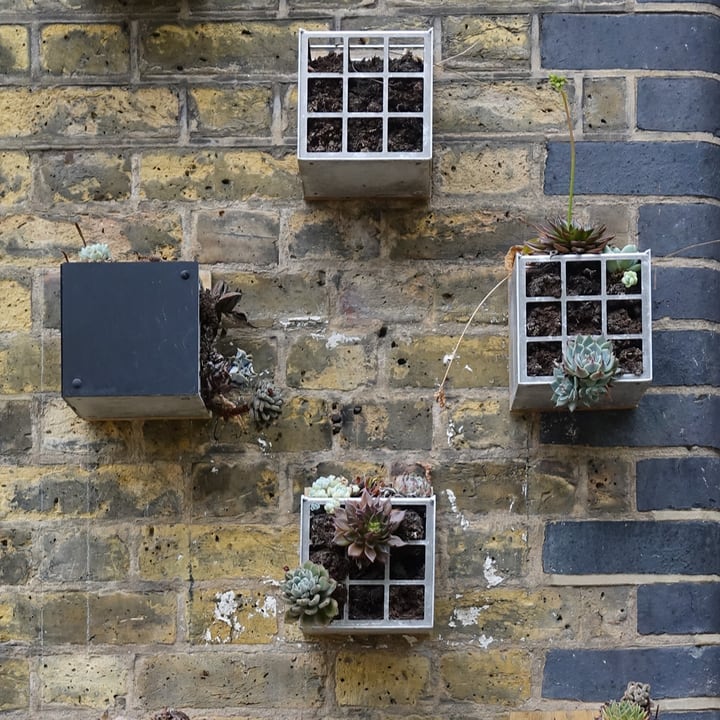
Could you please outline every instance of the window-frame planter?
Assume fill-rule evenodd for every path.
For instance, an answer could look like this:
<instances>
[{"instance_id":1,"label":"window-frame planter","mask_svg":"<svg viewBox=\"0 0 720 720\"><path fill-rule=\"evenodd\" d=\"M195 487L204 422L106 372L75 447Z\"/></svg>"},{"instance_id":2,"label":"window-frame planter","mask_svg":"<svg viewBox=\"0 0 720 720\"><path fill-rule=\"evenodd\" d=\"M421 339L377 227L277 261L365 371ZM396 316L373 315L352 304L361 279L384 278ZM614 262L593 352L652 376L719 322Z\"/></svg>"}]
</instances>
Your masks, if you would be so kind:
<instances>
[{"instance_id":1,"label":"window-frame planter","mask_svg":"<svg viewBox=\"0 0 720 720\"><path fill-rule=\"evenodd\" d=\"M641 397L652 382L652 360L651 253L647 250L640 252L629 252L592 254L516 255L509 283L510 383L510 411L541 410L558 410L552 401L552 375L528 375L528 345L532 343L552 343L564 352L569 339L579 334L603 335L615 344L619 340L641 345L643 370L641 375L625 373L617 376L599 403L589 408L578 404L578 410L624 409L636 407ZM527 295L527 270L545 263L555 263L559 266L561 285L561 296ZM528 306L545 304L559 304L561 324L560 333L543 336L532 336L527 333ZM601 332L594 333L568 331L568 304L575 302L590 302L599 304L601 311ZM633 259L640 264L640 284L621 293L608 292L608 274L607 263ZM578 271L586 263L597 263L600 267L600 289L598 293L582 295L568 293L566 281L568 275ZM624 302L634 303L633 310L639 308L641 333L608 332L608 302L611 310Z\"/></svg>"},{"instance_id":2,"label":"window-frame planter","mask_svg":"<svg viewBox=\"0 0 720 720\"><path fill-rule=\"evenodd\" d=\"M426 497L392 497L391 501L394 508L422 508L425 521L425 532L423 540L408 540L405 548L390 548L390 558L386 564L376 563L377 567L383 569L383 579L354 579L346 578L344 583L338 582L338 591L344 594L344 600L340 603L342 616L325 625L312 625L301 622L303 632L316 635L339 634L423 633L432 631L434 618L435 548L436 496ZM403 586L423 587L423 615L420 619L390 618L390 600L392 588ZM383 618L370 618L350 619L351 589L363 586L383 587ZM393 552L399 552L409 547L420 547L424 549L423 578L404 579L394 578L390 574L393 567ZM302 494L300 502L300 565L310 559L310 531L311 515L313 511L324 512L322 498L312 497ZM347 498L340 503L344 506L348 502L359 502L361 498Z\"/></svg>"},{"instance_id":3,"label":"window-frame planter","mask_svg":"<svg viewBox=\"0 0 720 720\"><path fill-rule=\"evenodd\" d=\"M207 419L209 415L200 394L200 321L199 316L200 276L198 262L139 262L68 262L61 265L61 334L62 396L79 416L88 420L166 419L183 418Z\"/></svg>"},{"instance_id":4,"label":"window-frame planter","mask_svg":"<svg viewBox=\"0 0 720 720\"><path fill-rule=\"evenodd\" d=\"M297 157L306 200L339 197L429 197L431 188L432 150L433 29L414 31L312 31L301 29L299 33L298 80ZM423 95L421 112L390 108L388 88L392 82L407 79L422 79ZM348 151L348 125L366 119L382 125L382 149L378 151ZM388 151L388 139L394 124L413 118L422 122L422 147L415 151ZM328 111L312 111L308 108L310 97L309 84L317 81L342 82L342 106ZM382 83L382 110L376 111L350 109L348 87L355 81ZM340 129L341 146L339 151L316 151L308 149L309 123L332 122ZM342 72L310 72L309 60L331 52L342 54ZM407 50L423 59L423 70L411 72L390 71L390 56L400 57ZM383 59L383 71L358 72L351 69L353 61L377 56Z\"/></svg>"}]
</instances>

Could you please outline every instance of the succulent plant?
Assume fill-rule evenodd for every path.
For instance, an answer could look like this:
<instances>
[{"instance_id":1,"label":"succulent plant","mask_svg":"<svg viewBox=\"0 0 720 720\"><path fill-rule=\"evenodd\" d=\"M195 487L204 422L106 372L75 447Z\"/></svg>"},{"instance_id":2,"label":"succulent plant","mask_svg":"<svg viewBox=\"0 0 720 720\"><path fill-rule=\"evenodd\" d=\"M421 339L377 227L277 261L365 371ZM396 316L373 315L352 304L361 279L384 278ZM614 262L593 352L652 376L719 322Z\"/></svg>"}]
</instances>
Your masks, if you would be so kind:
<instances>
[{"instance_id":1,"label":"succulent plant","mask_svg":"<svg viewBox=\"0 0 720 720\"><path fill-rule=\"evenodd\" d=\"M283 400L281 392L269 379L261 379L254 369L251 355L239 348L234 356L226 357L216 349L216 341L221 329L222 316L230 317L235 323L247 323L246 316L235 309L242 293L229 291L224 281L215 284L211 290L205 289L200 293L200 310L201 340L200 347L201 393L206 406L212 413L224 419L238 419L248 413L259 427L268 425L278 418L282 410Z\"/></svg>"},{"instance_id":2,"label":"succulent plant","mask_svg":"<svg viewBox=\"0 0 720 720\"><path fill-rule=\"evenodd\" d=\"M592 227L580 224L571 219L567 220L560 218L555 220L548 220L545 225L535 226L539 237L525 242L526 248L532 253L543 253L580 254L584 253L597 254L602 252L612 238L612 236L606 234L605 226Z\"/></svg>"},{"instance_id":3,"label":"succulent plant","mask_svg":"<svg viewBox=\"0 0 720 720\"><path fill-rule=\"evenodd\" d=\"M598 402L602 395L606 393L609 386L618 371L618 361L613 352L612 343L604 338L585 335L578 335L568 341L561 363L557 364L554 370L552 385L553 392L552 399L557 407L567 406L573 412L579 403L590 406Z\"/></svg>"},{"instance_id":4,"label":"succulent plant","mask_svg":"<svg viewBox=\"0 0 720 720\"><path fill-rule=\"evenodd\" d=\"M624 700L607 703L601 707L600 716L599 720L648 720L648 715L643 707L631 701Z\"/></svg>"},{"instance_id":5,"label":"succulent plant","mask_svg":"<svg viewBox=\"0 0 720 720\"><path fill-rule=\"evenodd\" d=\"M157 713L153 716L152 720L190 720L189 716L184 713L184 712L170 708L165 710Z\"/></svg>"},{"instance_id":6,"label":"succulent plant","mask_svg":"<svg viewBox=\"0 0 720 720\"><path fill-rule=\"evenodd\" d=\"M639 259L635 258L623 258L621 259L608 259L606 263L607 271L611 274L616 275L627 271L640 272L641 265ZM639 249L633 244L628 244L622 248L618 248L613 246L606 246L603 251L604 254L637 253Z\"/></svg>"},{"instance_id":7,"label":"succulent plant","mask_svg":"<svg viewBox=\"0 0 720 720\"><path fill-rule=\"evenodd\" d=\"M607 702L601 707L599 720L650 720L651 714L650 685L643 683L630 681L620 701Z\"/></svg>"},{"instance_id":8,"label":"succulent plant","mask_svg":"<svg viewBox=\"0 0 720 720\"><path fill-rule=\"evenodd\" d=\"M404 546L405 542L393 534L405 517L405 511L393 508L390 499L372 496L367 490L363 490L360 500L356 502L347 502L343 508L339 508L335 513L335 534L332 542L347 549L348 556L356 561L359 567L371 564L376 561L384 564L389 557L390 548Z\"/></svg>"},{"instance_id":9,"label":"succulent plant","mask_svg":"<svg viewBox=\"0 0 720 720\"><path fill-rule=\"evenodd\" d=\"M551 221L547 221L546 225L536 226L538 237L526 242L522 249L525 253L600 253L613 237L606 234L605 226L591 227L574 222L573 214L576 156L572 117L565 88L566 78L552 74L549 77L550 85L561 95L570 142L570 171L567 214L565 218Z\"/></svg>"},{"instance_id":10,"label":"succulent plant","mask_svg":"<svg viewBox=\"0 0 720 720\"><path fill-rule=\"evenodd\" d=\"M327 499L323 504L326 513L332 514L340 505L341 500L352 496L353 492L357 490L357 486L352 485L348 479L343 476L328 475L316 478L307 492L308 497Z\"/></svg>"},{"instance_id":11,"label":"succulent plant","mask_svg":"<svg viewBox=\"0 0 720 720\"><path fill-rule=\"evenodd\" d=\"M433 493L433 488L429 479L423 475L412 473L404 473L393 478L392 485L397 495L408 497L430 497Z\"/></svg>"},{"instance_id":12,"label":"succulent plant","mask_svg":"<svg viewBox=\"0 0 720 720\"><path fill-rule=\"evenodd\" d=\"M94 244L84 245L79 251L78 256L81 261L86 262L102 262L111 260L111 254L108 245L104 243L92 243Z\"/></svg>"},{"instance_id":13,"label":"succulent plant","mask_svg":"<svg viewBox=\"0 0 720 720\"><path fill-rule=\"evenodd\" d=\"M300 620L304 623L322 625L328 625L338 613L337 601L332 597L338 583L330 577L327 570L321 565L309 561L304 563L301 567L286 571L284 580L280 586L283 598L288 607L285 616L287 620Z\"/></svg>"}]
</instances>

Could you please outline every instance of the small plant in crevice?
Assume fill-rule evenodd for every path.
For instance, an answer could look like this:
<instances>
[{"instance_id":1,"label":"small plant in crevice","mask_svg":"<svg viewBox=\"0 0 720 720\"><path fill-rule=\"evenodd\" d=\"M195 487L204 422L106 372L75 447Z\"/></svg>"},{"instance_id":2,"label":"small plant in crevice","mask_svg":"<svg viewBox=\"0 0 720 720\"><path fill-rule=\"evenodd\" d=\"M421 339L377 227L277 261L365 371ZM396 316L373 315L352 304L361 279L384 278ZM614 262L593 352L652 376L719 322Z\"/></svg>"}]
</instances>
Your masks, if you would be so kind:
<instances>
[{"instance_id":1,"label":"small plant in crevice","mask_svg":"<svg viewBox=\"0 0 720 720\"><path fill-rule=\"evenodd\" d=\"M600 714L597 720L649 720L652 716L652 705L650 697L650 686L644 683L636 682L629 682L625 692L620 700L604 703L600 709ZM655 708L655 718L657 718L659 709Z\"/></svg>"},{"instance_id":2,"label":"small plant in crevice","mask_svg":"<svg viewBox=\"0 0 720 720\"><path fill-rule=\"evenodd\" d=\"M554 369L551 387L553 391L552 400L556 407L567 406L572 413L579 403L588 406L596 404L607 391L612 381L618 372L618 360L614 354L612 343L604 338L585 335L578 335L568 341L562 360Z\"/></svg>"},{"instance_id":3,"label":"small plant in crevice","mask_svg":"<svg viewBox=\"0 0 720 720\"><path fill-rule=\"evenodd\" d=\"M283 598L286 604L286 620L299 620L306 624L328 625L338 614L338 605L336 600L332 597L337 587L337 582L329 576L328 571L321 565L308 561L301 566L292 570L286 570L285 577L280 586Z\"/></svg>"},{"instance_id":4,"label":"small plant in crevice","mask_svg":"<svg viewBox=\"0 0 720 720\"><path fill-rule=\"evenodd\" d=\"M405 511L393 508L390 499L372 495L367 490L363 490L360 502L346 503L345 507L339 508L335 511L335 534L332 541L336 545L347 548L348 557L356 562L362 568L377 561L383 564L388 560L391 547L402 547L406 543L394 533L405 517Z\"/></svg>"},{"instance_id":5,"label":"small plant in crevice","mask_svg":"<svg viewBox=\"0 0 720 720\"><path fill-rule=\"evenodd\" d=\"M235 356L227 357L217 350L216 341L221 332L223 317L229 317L240 323L248 324L246 316L235 309L242 296L240 292L230 291L226 283L220 281L210 289L202 289L200 295L200 324L201 328L200 351L201 395L206 406L213 414L226 420L234 419L240 423L243 415L249 414L258 426L263 427L269 425L281 415L283 401L282 394L270 379L257 374L253 366L252 357L243 350L237 349Z\"/></svg>"},{"instance_id":6,"label":"small plant in crevice","mask_svg":"<svg viewBox=\"0 0 720 720\"><path fill-rule=\"evenodd\" d=\"M157 713L153 715L152 720L190 720L189 716L183 712L172 708L168 709L166 709Z\"/></svg>"}]
</instances>

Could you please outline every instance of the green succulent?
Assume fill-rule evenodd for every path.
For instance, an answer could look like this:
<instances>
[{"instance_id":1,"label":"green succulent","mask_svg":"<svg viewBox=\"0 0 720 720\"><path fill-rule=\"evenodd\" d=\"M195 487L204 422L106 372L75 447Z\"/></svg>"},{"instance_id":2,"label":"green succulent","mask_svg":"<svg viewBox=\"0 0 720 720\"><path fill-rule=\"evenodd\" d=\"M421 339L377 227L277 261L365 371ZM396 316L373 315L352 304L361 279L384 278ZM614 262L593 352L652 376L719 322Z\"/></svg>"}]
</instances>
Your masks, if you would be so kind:
<instances>
[{"instance_id":1,"label":"green succulent","mask_svg":"<svg viewBox=\"0 0 720 720\"><path fill-rule=\"evenodd\" d=\"M538 237L526 242L525 247L531 253L547 253L576 254L588 253L597 254L603 251L613 236L607 235L605 226L591 227L582 225L572 220L559 218L555 220L548 220L545 225L536 226Z\"/></svg>"},{"instance_id":2,"label":"green succulent","mask_svg":"<svg viewBox=\"0 0 720 720\"><path fill-rule=\"evenodd\" d=\"M636 258L625 258L614 260L607 259L606 266L608 272L613 275L629 272L638 273L641 268L640 260ZM606 254L629 253L637 253L639 249L633 244L629 244L620 249L613 246L608 246L604 248L603 253Z\"/></svg>"},{"instance_id":3,"label":"green succulent","mask_svg":"<svg viewBox=\"0 0 720 720\"><path fill-rule=\"evenodd\" d=\"M561 362L554 367L552 386L553 392L552 399L557 407L567 406L572 413L580 403L589 406L596 404L605 393L618 371L618 361L613 352L612 343L604 338L585 335L579 335L569 340Z\"/></svg>"},{"instance_id":4,"label":"green succulent","mask_svg":"<svg viewBox=\"0 0 720 720\"><path fill-rule=\"evenodd\" d=\"M348 556L356 561L359 566L369 565L377 560L383 564L387 561L391 547L400 547L406 543L393 534L405 517L405 510L393 509L390 499L371 495L365 488L358 502L346 502L345 506L335 510L335 534L332 540L336 545L347 548Z\"/></svg>"},{"instance_id":5,"label":"green succulent","mask_svg":"<svg viewBox=\"0 0 720 720\"><path fill-rule=\"evenodd\" d=\"M304 623L315 625L328 625L338 613L338 603L332 596L337 586L337 582L330 577L327 570L321 565L308 561L298 568L286 571L284 580L280 586L284 601L288 605L285 616L287 620L300 620Z\"/></svg>"},{"instance_id":6,"label":"green succulent","mask_svg":"<svg viewBox=\"0 0 720 720\"><path fill-rule=\"evenodd\" d=\"M627 700L615 701L606 704L601 707L600 716L599 720L648 720L648 714L642 706L634 702Z\"/></svg>"}]
</instances>

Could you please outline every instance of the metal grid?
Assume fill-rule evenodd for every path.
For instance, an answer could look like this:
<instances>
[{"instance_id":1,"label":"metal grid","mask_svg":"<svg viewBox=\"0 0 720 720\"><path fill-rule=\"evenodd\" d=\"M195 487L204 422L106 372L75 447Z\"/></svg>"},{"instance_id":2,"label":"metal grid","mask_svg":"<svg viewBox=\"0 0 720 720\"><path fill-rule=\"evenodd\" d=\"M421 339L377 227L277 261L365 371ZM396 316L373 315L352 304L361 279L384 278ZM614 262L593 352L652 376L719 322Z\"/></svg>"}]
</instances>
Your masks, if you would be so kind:
<instances>
[{"instance_id":1,"label":"metal grid","mask_svg":"<svg viewBox=\"0 0 720 720\"><path fill-rule=\"evenodd\" d=\"M433 628L434 603L435 525L435 514L436 500L434 496L427 498L392 498L392 507L409 508L423 508L425 520L425 536L423 540L407 541L406 547L424 547L424 577L415 579L397 579L391 577L392 555L393 549L390 550L390 560L384 565L384 577L377 579L345 579L345 602L343 606L343 617L335 619L328 626L311 626L302 628L307 632L314 634L387 633L427 632ZM383 619L350 619L349 614L349 597L353 587L374 586L383 588ZM390 618L390 594L392 587L409 586L422 587L424 599L423 618L415 620ZM300 562L304 564L309 558L311 509L321 504L322 498L313 498L303 495L301 499L301 521ZM358 502L359 498L350 498L343 502Z\"/></svg>"},{"instance_id":2,"label":"metal grid","mask_svg":"<svg viewBox=\"0 0 720 720\"><path fill-rule=\"evenodd\" d=\"M297 154L306 197L369 196L425 196L429 195L432 148L432 29L420 32L400 31L334 32L307 31L301 29L299 35L298 94L298 137ZM393 122L414 117L422 126L422 147L415 151L394 151L389 149L388 142L393 133ZM422 110L416 111L391 107L390 90L392 83L408 79L421 80L423 88ZM335 82L341 86L341 105L329 111L313 111L309 110L310 84L318 81ZM349 143L351 126L360 120L376 121L381 128L381 147L377 149L351 149ZM339 149L318 151L308 149L309 125L324 121L333 124L339 135ZM353 83L377 82L382 88L381 110L351 107L350 95ZM312 72L308 64L312 59L334 52L342 58L342 70L335 72ZM403 56L407 52L423 59L423 68L419 71L390 71L390 61ZM359 63L370 58L382 59L382 68L364 69Z\"/></svg>"},{"instance_id":3,"label":"metal grid","mask_svg":"<svg viewBox=\"0 0 720 720\"><path fill-rule=\"evenodd\" d=\"M652 380L651 256L649 250L643 252L581 255L558 254L553 256L517 255L510 283L510 338L511 342L510 379L511 410L555 409L551 399L552 376L532 376L528 374L527 363L528 345L532 343L559 343L563 353L569 339L580 333L568 330L568 307L573 302L596 302L601 308L601 326L598 333L613 341L625 340L638 342L642 345L643 375L623 374L614 381L610 392L594 409L625 408L634 407ZM607 286L607 262L632 258L640 264L640 292L633 292L631 288L626 294L609 294ZM560 270L561 297L545 296L527 296L527 268L539 263L555 263ZM561 329L560 334L545 336L528 336L527 331L528 307L537 304L552 304L560 307ZM608 312L613 303L640 302L641 332L636 334L608 333ZM573 265L579 267L594 262L600 269L601 285L599 294L571 295L567 289L567 279Z\"/></svg>"}]
</instances>

